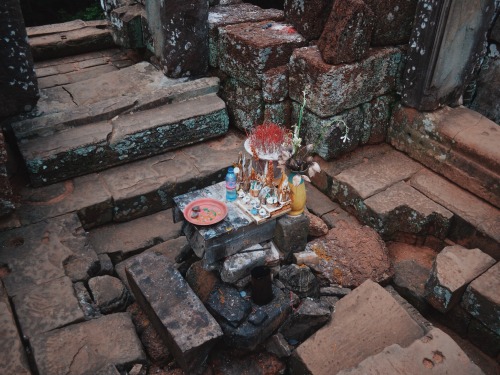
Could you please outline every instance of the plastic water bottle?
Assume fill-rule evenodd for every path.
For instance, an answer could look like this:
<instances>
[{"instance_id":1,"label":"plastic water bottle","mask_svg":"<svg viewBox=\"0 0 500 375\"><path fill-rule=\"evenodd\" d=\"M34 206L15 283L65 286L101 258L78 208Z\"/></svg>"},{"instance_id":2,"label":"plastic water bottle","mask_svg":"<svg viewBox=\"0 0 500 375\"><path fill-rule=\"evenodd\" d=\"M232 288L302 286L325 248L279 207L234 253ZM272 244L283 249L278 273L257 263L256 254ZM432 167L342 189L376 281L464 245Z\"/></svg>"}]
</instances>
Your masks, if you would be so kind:
<instances>
[{"instance_id":1,"label":"plastic water bottle","mask_svg":"<svg viewBox=\"0 0 500 375\"><path fill-rule=\"evenodd\" d=\"M226 184L226 201L235 201L237 197L236 186L236 176L234 172L234 168L230 166L227 173L225 178Z\"/></svg>"}]
</instances>

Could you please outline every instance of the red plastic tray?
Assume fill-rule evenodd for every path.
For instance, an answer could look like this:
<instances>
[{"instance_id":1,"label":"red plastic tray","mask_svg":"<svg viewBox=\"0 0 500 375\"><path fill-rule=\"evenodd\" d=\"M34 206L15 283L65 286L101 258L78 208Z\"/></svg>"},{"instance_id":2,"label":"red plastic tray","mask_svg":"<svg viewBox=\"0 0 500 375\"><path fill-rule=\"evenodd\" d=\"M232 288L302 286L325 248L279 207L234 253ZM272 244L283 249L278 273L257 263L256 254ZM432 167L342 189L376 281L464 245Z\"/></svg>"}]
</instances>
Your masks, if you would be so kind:
<instances>
[{"instance_id":1,"label":"red plastic tray","mask_svg":"<svg viewBox=\"0 0 500 375\"><path fill-rule=\"evenodd\" d=\"M195 225L201 225L203 226L215 224L223 220L227 215L228 210L226 204L223 202L215 199L209 198L201 198L189 203L185 208L183 212L185 219L189 222ZM191 217L192 209L196 206L200 207L199 215L196 219Z\"/></svg>"}]
</instances>

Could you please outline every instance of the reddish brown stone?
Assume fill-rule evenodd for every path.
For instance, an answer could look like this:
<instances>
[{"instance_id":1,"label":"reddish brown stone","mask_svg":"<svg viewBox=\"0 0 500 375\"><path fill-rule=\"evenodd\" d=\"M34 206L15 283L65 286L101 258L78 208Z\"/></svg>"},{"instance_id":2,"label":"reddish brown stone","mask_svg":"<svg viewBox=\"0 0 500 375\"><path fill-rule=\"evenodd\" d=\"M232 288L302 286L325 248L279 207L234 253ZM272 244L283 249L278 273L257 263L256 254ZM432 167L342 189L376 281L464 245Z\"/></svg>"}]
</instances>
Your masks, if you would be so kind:
<instances>
[{"instance_id":1,"label":"reddish brown stone","mask_svg":"<svg viewBox=\"0 0 500 375\"><path fill-rule=\"evenodd\" d=\"M243 357L232 354L228 350L214 355L209 364L212 369L213 373L217 375L221 374L228 375L278 375L284 373L285 369L285 364L274 355L266 352L262 352L249 355Z\"/></svg>"},{"instance_id":2,"label":"reddish brown stone","mask_svg":"<svg viewBox=\"0 0 500 375\"><path fill-rule=\"evenodd\" d=\"M280 102L284 100L288 97L288 68L287 65L271 69L263 73L262 78L262 84L263 98L266 103L276 103Z\"/></svg>"},{"instance_id":3,"label":"reddish brown stone","mask_svg":"<svg viewBox=\"0 0 500 375\"><path fill-rule=\"evenodd\" d=\"M200 299L202 302L206 303L211 293L218 285L220 281L214 272L208 271L202 268L202 261L199 261L192 264L192 265L188 270L186 276L186 280L195 293Z\"/></svg>"},{"instance_id":4,"label":"reddish brown stone","mask_svg":"<svg viewBox=\"0 0 500 375\"><path fill-rule=\"evenodd\" d=\"M219 66L222 71L256 89L261 88L262 84L261 79L264 71L287 64L294 49L304 46L307 41L289 25L283 23L268 21L261 22L230 25L219 29Z\"/></svg>"},{"instance_id":5,"label":"reddish brown stone","mask_svg":"<svg viewBox=\"0 0 500 375\"><path fill-rule=\"evenodd\" d=\"M284 0L284 7L285 17L288 23L289 22L296 28L298 32L304 36L308 40L313 40L319 38L330 13L332 5L332 1L328 0Z\"/></svg>"},{"instance_id":6,"label":"reddish brown stone","mask_svg":"<svg viewBox=\"0 0 500 375\"><path fill-rule=\"evenodd\" d=\"M316 237L320 237L326 235L328 232L328 227L326 223L319 217L307 211L305 211L305 215L308 217L309 221L309 236Z\"/></svg>"},{"instance_id":7,"label":"reddish brown stone","mask_svg":"<svg viewBox=\"0 0 500 375\"><path fill-rule=\"evenodd\" d=\"M315 252L320 258L319 265L313 267L315 271L321 273L321 276L332 284L336 284L348 287L354 287L358 286L368 279L378 282L384 282L391 278L393 274L390 263L387 248L378 234L372 229L366 226L355 225L344 221L339 221L335 228L331 229L326 237L311 242L307 245L306 250Z\"/></svg>"},{"instance_id":8,"label":"reddish brown stone","mask_svg":"<svg viewBox=\"0 0 500 375\"><path fill-rule=\"evenodd\" d=\"M373 26L373 11L361 0L337 0L334 4L331 12L322 34L318 42L318 47L325 62L331 64L351 63L360 60L366 56L370 43Z\"/></svg>"},{"instance_id":9,"label":"reddish brown stone","mask_svg":"<svg viewBox=\"0 0 500 375\"><path fill-rule=\"evenodd\" d=\"M381 46L398 45L408 43L412 29L417 4L417 0L363 0L371 9L374 15L374 27L371 40L372 46Z\"/></svg>"},{"instance_id":10,"label":"reddish brown stone","mask_svg":"<svg viewBox=\"0 0 500 375\"><path fill-rule=\"evenodd\" d=\"M346 109L352 108L369 101L377 97L397 89L400 65L402 58L402 51L397 48L386 48L370 49L366 58L358 62L351 64L330 65L324 62L317 46L299 48L295 50L290 59L289 68L289 97L298 103L302 101L304 88L308 87L308 91L306 107L318 116L323 117L333 116Z\"/></svg>"}]
</instances>

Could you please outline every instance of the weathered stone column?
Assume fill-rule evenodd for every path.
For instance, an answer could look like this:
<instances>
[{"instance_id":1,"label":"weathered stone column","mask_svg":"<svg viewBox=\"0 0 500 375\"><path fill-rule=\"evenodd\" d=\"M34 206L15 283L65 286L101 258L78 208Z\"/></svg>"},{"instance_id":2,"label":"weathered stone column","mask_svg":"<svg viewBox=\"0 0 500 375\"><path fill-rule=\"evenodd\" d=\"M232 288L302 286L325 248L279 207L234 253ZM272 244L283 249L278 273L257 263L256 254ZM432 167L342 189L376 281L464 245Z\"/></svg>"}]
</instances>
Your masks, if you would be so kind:
<instances>
[{"instance_id":1,"label":"weathered stone column","mask_svg":"<svg viewBox=\"0 0 500 375\"><path fill-rule=\"evenodd\" d=\"M191 0L187 1L171 0L151 0L146 2L146 9L149 28L151 32L154 46L154 53L159 59L165 74L172 78L204 75L208 69L208 0Z\"/></svg>"},{"instance_id":2,"label":"weathered stone column","mask_svg":"<svg viewBox=\"0 0 500 375\"><path fill-rule=\"evenodd\" d=\"M21 10L19 0L2 0L0 4L0 114L0 118L14 115L24 111L30 111L35 105L39 97L36 75L34 71L32 55L28 42L27 35Z\"/></svg>"}]
</instances>

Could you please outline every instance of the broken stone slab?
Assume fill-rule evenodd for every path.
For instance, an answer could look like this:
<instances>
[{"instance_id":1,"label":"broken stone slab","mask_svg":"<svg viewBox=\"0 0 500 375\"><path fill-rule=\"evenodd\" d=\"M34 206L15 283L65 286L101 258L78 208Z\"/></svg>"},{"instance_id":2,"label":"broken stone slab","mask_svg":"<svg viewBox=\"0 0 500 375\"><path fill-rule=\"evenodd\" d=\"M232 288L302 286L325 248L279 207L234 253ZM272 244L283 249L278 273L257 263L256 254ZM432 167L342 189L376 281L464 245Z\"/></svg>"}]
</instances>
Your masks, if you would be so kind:
<instances>
[{"instance_id":1,"label":"broken stone slab","mask_svg":"<svg viewBox=\"0 0 500 375\"><path fill-rule=\"evenodd\" d=\"M459 245L445 247L437 256L433 264L432 271L425 287L427 301L435 308L443 313L448 311L459 302L468 284L495 264L495 260L488 255L484 253L479 249L467 249Z\"/></svg>"},{"instance_id":2,"label":"broken stone slab","mask_svg":"<svg viewBox=\"0 0 500 375\"><path fill-rule=\"evenodd\" d=\"M346 1L335 1L327 21L318 42L318 47L321 52L323 60L328 64L333 64L352 63L360 60L366 57L370 44L374 23L374 15L370 7L360 0L348 0Z\"/></svg>"},{"instance_id":3,"label":"broken stone slab","mask_svg":"<svg viewBox=\"0 0 500 375\"><path fill-rule=\"evenodd\" d=\"M419 326L387 291L374 282L368 280L359 287L336 303L334 313L329 323L314 334L297 348L291 358L290 368L292 374L335 374L342 370L346 370L356 366L366 358L379 353L389 345L397 344L405 348L425 334L424 330Z\"/></svg>"},{"instance_id":4,"label":"broken stone slab","mask_svg":"<svg viewBox=\"0 0 500 375\"><path fill-rule=\"evenodd\" d=\"M190 3L171 1L153 1L145 3L148 24L153 42L153 52L158 58L166 76L175 77L204 76L208 69L209 48L208 43L208 1L198 1Z\"/></svg>"},{"instance_id":5,"label":"broken stone slab","mask_svg":"<svg viewBox=\"0 0 500 375\"><path fill-rule=\"evenodd\" d=\"M422 235L432 235L443 240L447 234L453 217L452 213L403 181L401 181L381 192L372 196L364 201L364 205L365 213L362 213L363 220L378 231L382 235L387 238L398 232L412 233Z\"/></svg>"},{"instance_id":6,"label":"broken stone slab","mask_svg":"<svg viewBox=\"0 0 500 375\"><path fill-rule=\"evenodd\" d=\"M96 305L103 314L107 314L115 312L124 311L131 301L131 298L127 289L123 283L117 278L107 275L102 276L98 276L90 279L88 283L90 291L91 292Z\"/></svg>"},{"instance_id":7,"label":"broken stone slab","mask_svg":"<svg viewBox=\"0 0 500 375\"><path fill-rule=\"evenodd\" d=\"M483 371L469 359L467 355L457 344L453 339L438 328L434 328L420 339L416 340L407 347L403 347L397 344L390 345L381 352L367 358L351 369L346 369L337 373L341 375L381 374L386 373L402 375L405 374L421 374L429 371L443 373L450 373L464 375L482 375Z\"/></svg>"},{"instance_id":8,"label":"broken stone slab","mask_svg":"<svg viewBox=\"0 0 500 375\"><path fill-rule=\"evenodd\" d=\"M416 8L418 0L406 0L402 1L398 0L365 0L365 3L370 7L374 14L374 27L371 40L371 46L380 46L399 45L408 43L412 31Z\"/></svg>"},{"instance_id":9,"label":"broken stone slab","mask_svg":"<svg viewBox=\"0 0 500 375\"><path fill-rule=\"evenodd\" d=\"M387 249L379 234L369 227L349 223L341 220L335 227L331 229L326 237L309 242L305 251L311 251L316 253L320 259L318 265L311 265L318 278L327 283L351 288L361 285L365 280L370 279L377 282L386 282L392 277L393 273L390 262Z\"/></svg>"},{"instance_id":10,"label":"broken stone slab","mask_svg":"<svg viewBox=\"0 0 500 375\"><path fill-rule=\"evenodd\" d=\"M17 212L23 225L35 223L45 219L58 216L72 212L76 212L83 226L86 230L111 222L113 213L112 197L99 175L92 174L85 176L39 188L34 188L26 187L21 190L21 204Z\"/></svg>"},{"instance_id":11,"label":"broken stone slab","mask_svg":"<svg viewBox=\"0 0 500 375\"><path fill-rule=\"evenodd\" d=\"M301 102L303 89L312 82L307 97L306 108L318 116L323 117L333 116L342 111L370 101L375 98L397 89L400 66L403 57L401 51L397 48L383 48L371 49L366 59L352 64L330 65L323 62L319 49L314 46L296 49L291 56L289 66L289 92L290 98L297 102ZM358 77L356 80L351 80L352 75ZM324 90L328 86L332 90Z\"/></svg>"},{"instance_id":12,"label":"broken stone slab","mask_svg":"<svg viewBox=\"0 0 500 375\"><path fill-rule=\"evenodd\" d=\"M248 3L224 4L217 5L209 8L208 22L209 24L209 55L210 66L214 67L218 67L218 59L219 53L218 49L219 29L220 28L228 25L249 22L254 22L267 20L272 21L283 21L284 17L283 11L276 9L263 9L255 5Z\"/></svg>"},{"instance_id":13,"label":"broken stone slab","mask_svg":"<svg viewBox=\"0 0 500 375\"><path fill-rule=\"evenodd\" d=\"M109 315L83 323L75 324L35 336L31 342L34 358L40 375L65 374L72 375L96 373L107 365L112 364L121 369L127 370L135 363L143 363L147 360L136 332L129 313L119 313ZM121 343L116 346L112 343Z\"/></svg>"},{"instance_id":14,"label":"broken stone slab","mask_svg":"<svg viewBox=\"0 0 500 375\"><path fill-rule=\"evenodd\" d=\"M181 275L166 259L158 255L149 253L141 255L126 270L130 286L135 297L161 337L185 372L194 374L202 371L208 355L212 347L222 335L221 328L209 313Z\"/></svg>"},{"instance_id":15,"label":"broken stone slab","mask_svg":"<svg viewBox=\"0 0 500 375\"><path fill-rule=\"evenodd\" d=\"M225 283L234 283L240 279L249 275L253 268L259 266L264 266L266 261L266 250L259 244L248 247L227 258L222 265L221 278Z\"/></svg>"},{"instance_id":16,"label":"broken stone slab","mask_svg":"<svg viewBox=\"0 0 500 375\"><path fill-rule=\"evenodd\" d=\"M272 21L262 21L258 22L229 25L219 29L219 68L225 73L256 89L260 89L262 85L262 76L265 71L287 64L294 49L304 46L307 41L290 25Z\"/></svg>"},{"instance_id":17,"label":"broken stone slab","mask_svg":"<svg viewBox=\"0 0 500 375\"><path fill-rule=\"evenodd\" d=\"M252 304L252 309L253 313L249 315L247 320L244 321L236 328L221 319L219 322L224 333L224 343L229 347L252 351L265 342L273 332L277 330L286 319L290 313L292 308L291 306L289 292L283 292L273 284L273 300L268 304L261 306ZM259 318L255 314L263 316Z\"/></svg>"},{"instance_id":18,"label":"broken stone slab","mask_svg":"<svg viewBox=\"0 0 500 375\"><path fill-rule=\"evenodd\" d=\"M34 287L62 277L66 275L65 266L69 260L72 262L87 261L86 269L98 272L99 268L97 256L78 219L77 214L68 214L59 217L46 220L38 223L4 232L0 232L0 264L5 264L10 269L11 273L3 278L3 282L10 297L14 296L26 288Z\"/></svg>"},{"instance_id":19,"label":"broken stone slab","mask_svg":"<svg viewBox=\"0 0 500 375\"><path fill-rule=\"evenodd\" d=\"M321 217L325 214L333 211L338 208L338 204L333 202L333 201L316 187L312 184L306 182L307 195L307 199L306 204L308 210L319 217Z\"/></svg>"},{"instance_id":20,"label":"broken stone slab","mask_svg":"<svg viewBox=\"0 0 500 375\"><path fill-rule=\"evenodd\" d=\"M319 284L317 279L314 275L309 267L305 266L297 266L295 263L281 268L279 275L279 279L288 289L297 294L300 298L311 297L315 298L319 297Z\"/></svg>"},{"instance_id":21,"label":"broken stone slab","mask_svg":"<svg viewBox=\"0 0 500 375\"><path fill-rule=\"evenodd\" d=\"M87 67L80 70L67 73L50 76L39 79L39 88L44 89L73 83L83 81L94 78L101 75L119 70L115 65L109 63L105 65ZM129 65L133 64L130 61Z\"/></svg>"},{"instance_id":22,"label":"broken stone slab","mask_svg":"<svg viewBox=\"0 0 500 375\"><path fill-rule=\"evenodd\" d=\"M325 24L331 11L333 2L326 0L307 0L303 1L297 0L284 0L284 11L286 20L292 24L297 31L309 41L319 38L325 26Z\"/></svg>"},{"instance_id":23,"label":"broken stone slab","mask_svg":"<svg viewBox=\"0 0 500 375\"><path fill-rule=\"evenodd\" d=\"M101 317L102 316L93 300L92 299L88 290L83 282L78 282L73 285L75 292L75 294L81 309L85 316L85 320L89 320Z\"/></svg>"},{"instance_id":24,"label":"broken stone slab","mask_svg":"<svg viewBox=\"0 0 500 375\"><path fill-rule=\"evenodd\" d=\"M237 289L227 284L222 284L211 292L206 303L209 310L217 320L222 320L227 324L234 328L240 326L243 321L246 320L252 310L252 306L251 302L243 298Z\"/></svg>"},{"instance_id":25,"label":"broken stone slab","mask_svg":"<svg viewBox=\"0 0 500 375\"><path fill-rule=\"evenodd\" d=\"M59 181L83 174L105 169L128 161L146 157L224 134L228 129L228 119L224 102L213 93L192 99L118 117L109 122L100 122L69 129L52 136L27 141L20 146L33 184L40 185Z\"/></svg>"},{"instance_id":26,"label":"broken stone slab","mask_svg":"<svg viewBox=\"0 0 500 375\"><path fill-rule=\"evenodd\" d=\"M86 23L84 27L76 29L72 26L68 30L60 29L56 29L44 34L31 36L29 41L34 60L37 61L52 59L65 56L82 54L82 53L116 47L113 42L110 29L106 21L100 21L92 25L92 22Z\"/></svg>"},{"instance_id":27,"label":"broken stone slab","mask_svg":"<svg viewBox=\"0 0 500 375\"><path fill-rule=\"evenodd\" d=\"M179 236L181 229L181 223L172 223L172 210L165 210L152 215L147 216L124 223L112 224L91 230L89 234L90 241L98 254L107 254L114 259L118 259L125 258L129 255L140 252L148 248Z\"/></svg>"},{"instance_id":28,"label":"broken stone slab","mask_svg":"<svg viewBox=\"0 0 500 375\"><path fill-rule=\"evenodd\" d=\"M330 306L326 302L319 300L314 300L310 298L304 298L299 306L288 318L278 331L289 341L294 340L301 342L307 338L330 320L331 312Z\"/></svg>"},{"instance_id":29,"label":"broken stone slab","mask_svg":"<svg viewBox=\"0 0 500 375\"><path fill-rule=\"evenodd\" d=\"M71 280L67 277L63 277L22 291L12 299L23 335L31 339L40 334L46 332L71 324L83 321L85 317L76 297Z\"/></svg>"},{"instance_id":30,"label":"broken stone slab","mask_svg":"<svg viewBox=\"0 0 500 375\"><path fill-rule=\"evenodd\" d=\"M411 185L434 201L450 210L455 216L455 220L452 221L448 237L452 240L463 246L470 248L478 247L497 260L500 260L500 249L498 245L500 238L500 211L496 208L492 206L442 177L428 170L423 170L412 177L410 181Z\"/></svg>"},{"instance_id":31,"label":"broken stone slab","mask_svg":"<svg viewBox=\"0 0 500 375\"><path fill-rule=\"evenodd\" d=\"M0 368L5 372L9 374L30 375L31 373L23 344L19 335L14 316L7 295L0 280L0 336L2 339L0 342L0 351L3 355L0 355Z\"/></svg>"},{"instance_id":32,"label":"broken stone slab","mask_svg":"<svg viewBox=\"0 0 500 375\"><path fill-rule=\"evenodd\" d=\"M497 263L483 274L470 283L462 299L462 304L467 311L492 331L500 337L500 299L498 291L500 290L500 263Z\"/></svg>"},{"instance_id":33,"label":"broken stone slab","mask_svg":"<svg viewBox=\"0 0 500 375\"><path fill-rule=\"evenodd\" d=\"M286 215L287 216L280 217L277 221L274 236L274 242L279 249L284 255L285 260L290 259L293 253L299 252L303 251L307 243L307 237L309 230L309 219L304 215L299 215L294 217Z\"/></svg>"}]
</instances>

